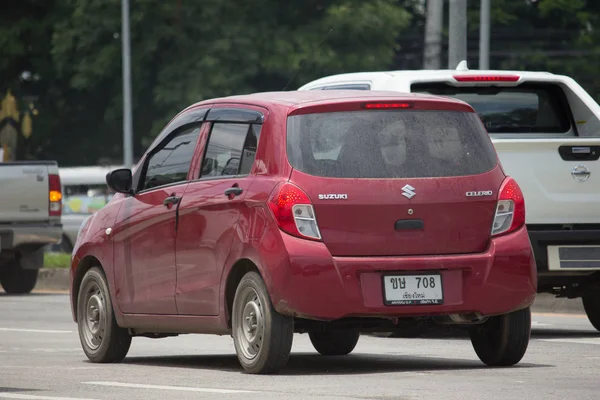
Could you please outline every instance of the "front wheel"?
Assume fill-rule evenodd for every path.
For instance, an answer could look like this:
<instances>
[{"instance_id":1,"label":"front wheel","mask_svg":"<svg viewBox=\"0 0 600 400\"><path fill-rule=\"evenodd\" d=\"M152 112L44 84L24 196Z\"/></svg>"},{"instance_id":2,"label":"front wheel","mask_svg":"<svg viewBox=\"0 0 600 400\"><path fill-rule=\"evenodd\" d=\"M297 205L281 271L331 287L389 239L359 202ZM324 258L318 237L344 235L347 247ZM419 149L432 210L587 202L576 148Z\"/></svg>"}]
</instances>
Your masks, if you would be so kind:
<instances>
[{"instance_id":1,"label":"front wheel","mask_svg":"<svg viewBox=\"0 0 600 400\"><path fill-rule=\"evenodd\" d=\"M255 272L248 272L240 281L235 294L232 310L232 332L238 360L246 372L254 374L263 374L276 373L286 365L291 351L293 336L293 318L277 313L271 304L265 284L259 274Z\"/></svg>"},{"instance_id":2,"label":"front wheel","mask_svg":"<svg viewBox=\"0 0 600 400\"><path fill-rule=\"evenodd\" d=\"M600 331L600 293L595 293L583 296L582 300L585 311L590 322L596 330Z\"/></svg>"},{"instance_id":3,"label":"front wheel","mask_svg":"<svg viewBox=\"0 0 600 400\"><path fill-rule=\"evenodd\" d=\"M127 330L118 326L115 318L109 291L104 274L100 268L94 267L87 271L82 280L79 291L77 305L77 318L80 341L84 352L90 361L97 363L112 363L122 361L128 353L132 339Z\"/></svg>"},{"instance_id":4,"label":"front wheel","mask_svg":"<svg viewBox=\"0 0 600 400\"><path fill-rule=\"evenodd\" d=\"M353 351L360 337L360 333L352 331L322 331L320 332L310 332L309 335L310 340L314 347L321 355L330 356L336 356L347 355Z\"/></svg>"},{"instance_id":5,"label":"front wheel","mask_svg":"<svg viewBox=\"0 0 600 400\"><path fill-rule=\"evenodd\" d=\"M529 343L531 330L531 310L527 308L515 312L503 315L491 317L485 322L475 326L470 329L470 335L472 344L476 353L482 362L489 366L500 367L512 366L521 361L527 349Z\"/></svg>"}]
</instances>

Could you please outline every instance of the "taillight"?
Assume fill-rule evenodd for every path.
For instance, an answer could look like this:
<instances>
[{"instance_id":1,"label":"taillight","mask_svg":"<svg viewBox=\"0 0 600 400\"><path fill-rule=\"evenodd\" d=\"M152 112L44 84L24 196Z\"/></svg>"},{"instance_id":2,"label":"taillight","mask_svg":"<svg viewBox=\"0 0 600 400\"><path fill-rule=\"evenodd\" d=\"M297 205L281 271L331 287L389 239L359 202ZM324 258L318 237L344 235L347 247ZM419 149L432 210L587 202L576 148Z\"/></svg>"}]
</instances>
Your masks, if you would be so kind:
<instances>
[{"instance_id":1,"label":"taillight","mask_svg":"<svg viewBox=\"0 0 600 400\"><path fill-rule=\"evenodd\" d=\"M62 209L62 198L61 183L59 175L53 174L49 174L49 216L56 217L60 217Z\"/></svg>"},{"instance_id":2,"label":"taillight","mask_svg":"<svg viewBox=\"0 0 600 400\"><path fill-rule=\"evenodd\" d=\"M492 229L492 236L496 236L512 232L522 227L525 223L525 205L523 193L517 183L513 178L507 177L502 184L497 204L496 212Z\"/></svg>"},{"instance_id":3,"label":"taillight","mask_svg":"<svg viewBox=\"0 0 600 400\"><path fill-rule=\"evenodd\" d=\"M285 183L278 186L273 192L268 203L280 229L287 233L298 237L315 240L321 240L321 235L317 223L313 207L309 198L300 188L290 183Z\"/></svg>"},{"instance_id":4,"label":"taillight","mask_svg":"<svg viewBox=\"0 0 600 400\"><path fill-rule=\"evenodd\" d=\"M516 75L456 75L452 77L459 82L516 82L521 78Z\"/></svg>"}]
</instances>

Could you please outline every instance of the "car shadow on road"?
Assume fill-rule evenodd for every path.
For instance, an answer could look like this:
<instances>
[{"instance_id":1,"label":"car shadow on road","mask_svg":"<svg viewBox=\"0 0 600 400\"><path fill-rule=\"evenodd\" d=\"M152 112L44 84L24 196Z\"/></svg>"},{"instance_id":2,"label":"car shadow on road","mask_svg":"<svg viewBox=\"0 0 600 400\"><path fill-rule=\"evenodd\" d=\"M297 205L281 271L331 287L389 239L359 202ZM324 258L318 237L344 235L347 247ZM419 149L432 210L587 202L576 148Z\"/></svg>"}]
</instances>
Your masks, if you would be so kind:
<instances>
[{"instance_id":1,"label":"car shadow on road","mask_svg":"<svg viewBox=\"0 0 600 400\"><path fill-rule=\"evenodd\" d=\"M596 331L582 330L574 330L552 329L546 329L542 330L532 330L532 338L537 339L550 339L573 338L600 338L600 332Z\"/></svg>"},{"instance_id":2,"label":"car shadow on road","mask_svg":"<svg viewBox=\"0 0 600 400\"><path fill-rule=\"evenodd\" d=\"M353 354L341 357L327 357L312 353L292 353L286 367L278 375L332 375L367 374L393 372L411 372L416 373L446 370L451 371L466 370L491 369L478 360L454 359L416 356ZM127 364L181 368L210 369L232 372L243 372L236 355L199 355L195 356L132 357L126 358L123 362ZM526 363L521 363L512 368L526 368L555 367L550 365Z\"/></svg>"}]
</instances>

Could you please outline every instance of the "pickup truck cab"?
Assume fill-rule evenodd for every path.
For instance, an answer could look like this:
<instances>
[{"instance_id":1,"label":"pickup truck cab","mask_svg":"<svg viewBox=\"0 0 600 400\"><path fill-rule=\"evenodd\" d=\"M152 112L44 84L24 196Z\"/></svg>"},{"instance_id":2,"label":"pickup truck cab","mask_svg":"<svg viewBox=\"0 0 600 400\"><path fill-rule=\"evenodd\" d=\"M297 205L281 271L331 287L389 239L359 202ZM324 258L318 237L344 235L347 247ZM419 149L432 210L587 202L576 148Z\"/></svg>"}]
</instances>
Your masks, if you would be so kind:
<instances>
[{"instance_id":1,"label":"pickup truck cab","mask_svg":"<svg viewBox=\"0 0 600 400\"><path fill-rule=\"evenodd\" d=\"M59 242L62 235L61 215L62 193L57 163L53 161L21 162L0 163L0 234L0 282L6 293L28 293L33 289L37 281L38 272L43 266L45 247Z\"/></svg>"},{"instance_id":2,"label":"pickup truck cab","mask_svg":"<svg viewBox=\"0 0 600 400\"><path fill-rule=\"evenodd\" d=\"M596 329L600 330L600 105L572 78L547 72L482 70L469 70L464 60L455 70L413 70L352 73L329 76L304 84L298 91L331 90L382 90L433 94L460 99L470 104L479 115L490 135L506 174L515 178L524 193L527 216L526 222L538 269L538 293L550 293L559 297L582 298L587 315Z\"/></svg>"}]
</instances>

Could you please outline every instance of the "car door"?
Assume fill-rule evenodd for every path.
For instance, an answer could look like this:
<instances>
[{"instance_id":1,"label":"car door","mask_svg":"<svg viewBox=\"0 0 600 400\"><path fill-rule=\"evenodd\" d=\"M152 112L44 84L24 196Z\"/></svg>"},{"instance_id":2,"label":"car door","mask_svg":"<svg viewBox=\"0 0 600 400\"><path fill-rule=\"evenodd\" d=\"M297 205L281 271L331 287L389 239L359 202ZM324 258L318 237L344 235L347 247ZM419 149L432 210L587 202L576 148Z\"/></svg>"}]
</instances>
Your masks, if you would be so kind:
<instances>
[{"instance_id":1,"label":"car door","mask_svg":"<svg viewBox=\"0 0 600 400\"><path fill-rule=\"evenodd\" d=\"M182 126L175 130L148 153L143 164L136 194L125 199L118 216L114 231L115 253L115 281L118 306L123 313L149 314L177 314L175 299L176 271L175 256L176 217L179 205L186 188L189 170L200 133L200 123Z\"/></svg>"},{"instance_id":2,"label":"car door","mask_svg":"<svg viewBox=\"0 0 600 400\"><path fill-rule=\"evenodd\" d=\"M236 225L244 206L244 199L252 179L250 172L254 161L260 133L262 116L258 113L241 114L234 118L235 110L211 109L207 118L218 120L212 124L198 178L189 183L179 208L179 226L176 242L177 280L176 301L179 314L186 315L219 315L219 287L222 270L230 251L232 242L236 233Z\"/></svg>"}]
</instances>

